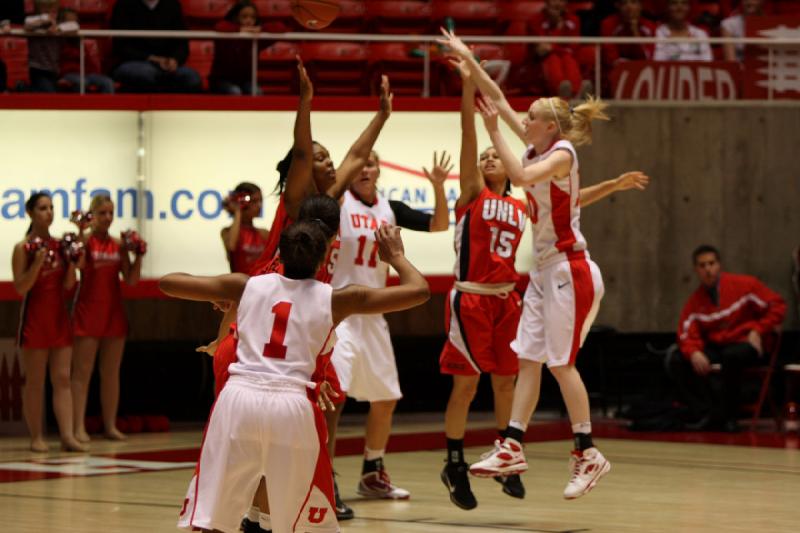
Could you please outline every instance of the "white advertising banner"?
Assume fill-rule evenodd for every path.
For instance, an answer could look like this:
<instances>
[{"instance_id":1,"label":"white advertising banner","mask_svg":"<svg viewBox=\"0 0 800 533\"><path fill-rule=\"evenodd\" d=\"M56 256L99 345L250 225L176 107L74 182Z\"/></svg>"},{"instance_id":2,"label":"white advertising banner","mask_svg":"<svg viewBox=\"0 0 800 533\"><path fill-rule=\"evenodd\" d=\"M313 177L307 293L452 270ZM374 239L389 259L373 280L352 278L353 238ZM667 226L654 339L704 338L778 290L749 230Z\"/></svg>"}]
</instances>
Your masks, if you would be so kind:
<instances>
[{"instance_id":1,"label":"white advertising banner","mask_svg":"<svg viewBox=\"0 0 800 533\"><path fill-rule=\"evenodd\" d=\"M137 218L141 218L140 231L149 242L143 275L152 278L174 270L207 275L229 270L219 233L231 218L222 208L222 200L239 181L251 181L261 185L265 198L263 215L255 225L269 228L278 200L272 192L278 179L275 167L291 146L294 112L156 111L144 112L143 195L137 198L138 113L130 111L0 111L0 149L4 153L0 172L0 210L6 230L2 232L0 247L8 252L7 261L0 261L0 279L11 280L10 253L14 243L22 239L28 224L23 204L32 191L46 189L53 192L55 215L52 233L57 236L73 229L68 220L71 210L87 208L91 195L106 192L116 201L116 218L111 232L137 227ZM380 191L390 199L401 200L416 209L433 210L434 200L432 187L419 173L423 165L430 168L433 151L447 150L453 157L457 172L460 131L458 112L394 112L375 146L381 157ZM313 137L329 149L336 165L374 115L368 112L315 112L312 116ZM451 274L454 268L453 229L439 234L404 232L407 253L425 274ZM522 243L516 266L523 272L532 264L529 236ZM458 179L451 179L445 185L451 210L458 195ZM489 146L489 140L479 122L479 147Z\"/></svg>"}]
</instances>

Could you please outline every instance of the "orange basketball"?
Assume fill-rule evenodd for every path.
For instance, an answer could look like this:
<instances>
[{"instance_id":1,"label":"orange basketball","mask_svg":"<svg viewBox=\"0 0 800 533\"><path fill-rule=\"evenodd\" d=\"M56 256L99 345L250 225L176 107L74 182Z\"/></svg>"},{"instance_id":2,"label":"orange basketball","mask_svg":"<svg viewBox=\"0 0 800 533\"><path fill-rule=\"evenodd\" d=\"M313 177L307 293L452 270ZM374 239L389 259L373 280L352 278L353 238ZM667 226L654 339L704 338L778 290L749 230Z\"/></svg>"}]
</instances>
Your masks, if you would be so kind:
<instances>
[{"instance_id":1,"label":"orange basketball","mask_svg":"<svg viewBox=\"0 0 800 533\"><path fill-rule=\"evenodd\" d=\"M294 18L301 24L308 29L317 30L324 28L331 24L339 14L340 6L338 1L330 0L292 0L291 4L291 8Z\"/></svg>"}]
</instances>

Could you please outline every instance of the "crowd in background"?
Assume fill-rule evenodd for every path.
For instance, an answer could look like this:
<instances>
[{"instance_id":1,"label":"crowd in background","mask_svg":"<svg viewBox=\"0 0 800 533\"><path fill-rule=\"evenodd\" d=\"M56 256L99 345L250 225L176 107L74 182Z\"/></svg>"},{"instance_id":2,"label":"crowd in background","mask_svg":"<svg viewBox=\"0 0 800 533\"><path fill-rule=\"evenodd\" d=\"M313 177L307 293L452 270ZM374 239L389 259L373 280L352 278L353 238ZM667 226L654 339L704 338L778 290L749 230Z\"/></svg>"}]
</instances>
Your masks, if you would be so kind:
<instances>
[{"instance_id":1,"label":"crowd in background","mask_svg":"<svg viewBox=\"0 0 800 533\"><path fill-rule=\"evenodd\" d=\"M500 0L488 3L496 6L497 20L487 20L479 33L485 35L660 37L658 44L602 45L603 79L619 62L635 60L670 61L743 61L744 45L713 47L705 40L710 36L745 37L745 20L750 16L791 12L791 6L799 3L786 0L598 0L591 2L560 0ZM85 72L87 92L200 92L205 90L220 94L261 94L261 87L252 87L252 46L249 40L215 40L210 68L191 57L189 41L180 39L144 39L116 38L112 40L87 40ZM63 37L77 32L81 25L72 0L4 0L0 5L0 34L16 27L44 35L28 38L28 76L26 81L9 80L3 49L0 45L0 92L6 89L38 92L79 91L79 40ZM513 45L476 48L476 55L484 55L494 78L511 93L554 95L569 98L594 92L595 46L540 43L532 45ZM230 9L213 24L200 24L185 12L186 0L116 0L104 18L94 19L89 27L122 30L169 30L206 29L253 34L302 30L301 26L263 13L266 3L247 0L230 1ZM383 31L365 15L362 22L343 27L331 26L331 31L341 32L374 33ZM431 17L429 26L418 26L419 33L435 33L437 25L444 24L462 31L461 19ZM449 71L445 50L437 48L433 56L435 69ZM530 9L528 18L509 18L512 4L526 4ZM443 83L433 88L433 92L454 93L458 90ZM408 57L422 60L419 46L409 48ZM669 42L671 37L692 37L697 42L683 43ZM276 44L267 40L260 40L259 51ZM458 79L452 72L444 72L443 76ZM471 27L462 28L467 35Z\"/></svg>"}]
</instances>

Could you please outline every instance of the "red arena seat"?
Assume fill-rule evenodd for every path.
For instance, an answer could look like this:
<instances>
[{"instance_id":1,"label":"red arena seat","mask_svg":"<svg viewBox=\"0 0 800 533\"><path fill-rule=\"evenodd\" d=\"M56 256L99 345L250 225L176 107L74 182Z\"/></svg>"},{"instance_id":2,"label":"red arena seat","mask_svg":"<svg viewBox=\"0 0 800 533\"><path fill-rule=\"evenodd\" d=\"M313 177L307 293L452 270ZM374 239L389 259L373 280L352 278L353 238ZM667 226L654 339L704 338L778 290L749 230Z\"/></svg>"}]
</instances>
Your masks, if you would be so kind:
<instances>
[{"instance_id":1,"label":"red arena seat","mask_svg":"<svg viewBox=\"0 0 800 533\"><path fill-rule=\"evenodd\" d=\"M449 1L443 0L434 0L432 5L434 21L436 25L446 26L446 21L451 18L454 23L456 32L462 35L493 35L497 34L498 12L497 2L484 0Z\"/></svg>"},{"instance_id":2,"label":"red arena seat","mask_svg":"<svg viewBox=\"0 0 800 533\"><path fill-rule=\"evenodd\" d=\"M233 0L182 0L183 13L188 27L191 29L208 29L213 28L217 21L221 20L234 4Z\"/></svg>"},{"instance_id":3,"label":"red arena seat","mask_svg":"<svg viewBox=\"0 0 800 533\"><path fill-rule=\"evenodd\" d=\"M423 34L430 30L432 25L432 15L431 4L425 1L413 0L384 1L376 0L370 0L366 5L367 18L369 23L368 28L370 32L389 34Z\"/></svg>"},{"instance_id":4,"label":"red arena seat","mask_svg":"<svg viewBox=\"0 0 800 533\"><path fill-rule=\"evenodd\" d=\"M200 75L203 81L203 88L208 89L208 77L211 71L214 58L214 54L215 48L213 40L189 40L190 53L187 60L186 65L197 71Z\"/></svg>"},{"instance_id":5,"label":"red arena seat","mask_svg":"<svg viewBox=\"0 0 800 533\"><path fill-rule=\"evenodd\" d=\"M285 41L278 41L261 51L259 55L258 76L258 82L264 94L291 94L297 91L296 55L301 54L301 49L297 42Z\"/></svg>"},{"instance_id":6,"label":"red arena seat","mask_svg":"<svg viewBox=\"0 0 800 533\"><path fill-rule=\"evenodd\" d=\"M8 88L13 90L19 85L26 85L29 83L28 62L28 52L27 39L21 38L4 37L0 39L0 58L6 63L7 72Z\"/></svg>"},{"instance_id":7,"label":"red arena seat","mask_svg":"<svg viewBox=\"0 0 800 533\"><path fill-rule=\"evenodd\" d=\"M368 85L369 81L365 75L369 57L368 47L364 44L355 42L307 42L303 44L303 55L309 74L314 81L315 93L334 95L356 95L368 93Z\"/></svg>"}]
</instances>

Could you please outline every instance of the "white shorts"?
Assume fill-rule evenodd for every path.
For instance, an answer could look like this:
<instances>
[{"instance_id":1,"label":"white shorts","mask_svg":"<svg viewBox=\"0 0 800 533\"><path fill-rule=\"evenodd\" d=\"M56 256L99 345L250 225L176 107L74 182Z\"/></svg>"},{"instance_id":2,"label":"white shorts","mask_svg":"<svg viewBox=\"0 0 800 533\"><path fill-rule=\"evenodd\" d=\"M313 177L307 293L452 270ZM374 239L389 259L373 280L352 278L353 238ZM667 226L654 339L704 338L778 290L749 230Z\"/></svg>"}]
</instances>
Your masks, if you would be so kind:
<instances>
[{"instance_id":1,"label":"white shorts","mask_svg":"<svg viewBox=\"0 0 800 533\"><path fill-rule=\"evenodd\" d=\"M377 401L396 400L402 398L394 353L390 338L388 325L382 315L352 315L341 322L336 329L337 341L333 351L332 360L343 391L349 396L359 401Z\"/></svg>"},{"instance_id":2,"label":"white shorts","mask_svg":"<svg viewBox=\"0 0 800 533\"><path fill-rule=\"evenodd\" d=\"M542 270L530 272L530 282L524 295L522 315L517 330L517 335L511 346L521 359L544 363L549 367L561 366L574 364L578 353L597 314L604 291L604 287L600 270L593 261L586 258L555 263Z\"/></svg>"},{"instance_id":3,"label":"white shorts","mask_svg":"<svg viewBox=\"0 0 800 533\"><path fill-rule=\"evenodd\" d=\"M334 510L332 470L324 441L327 437L324 419L309 399L303 385L295 382L258 379L234 375L229 380L217 399L207 426L199 461L181 510L178 527L190 530L197 528L209 530L237 531L242 518L251 505L252 499L261 478L265 477L273 533L338 533L339 529Z\"/></svg>"}]
</instances>

